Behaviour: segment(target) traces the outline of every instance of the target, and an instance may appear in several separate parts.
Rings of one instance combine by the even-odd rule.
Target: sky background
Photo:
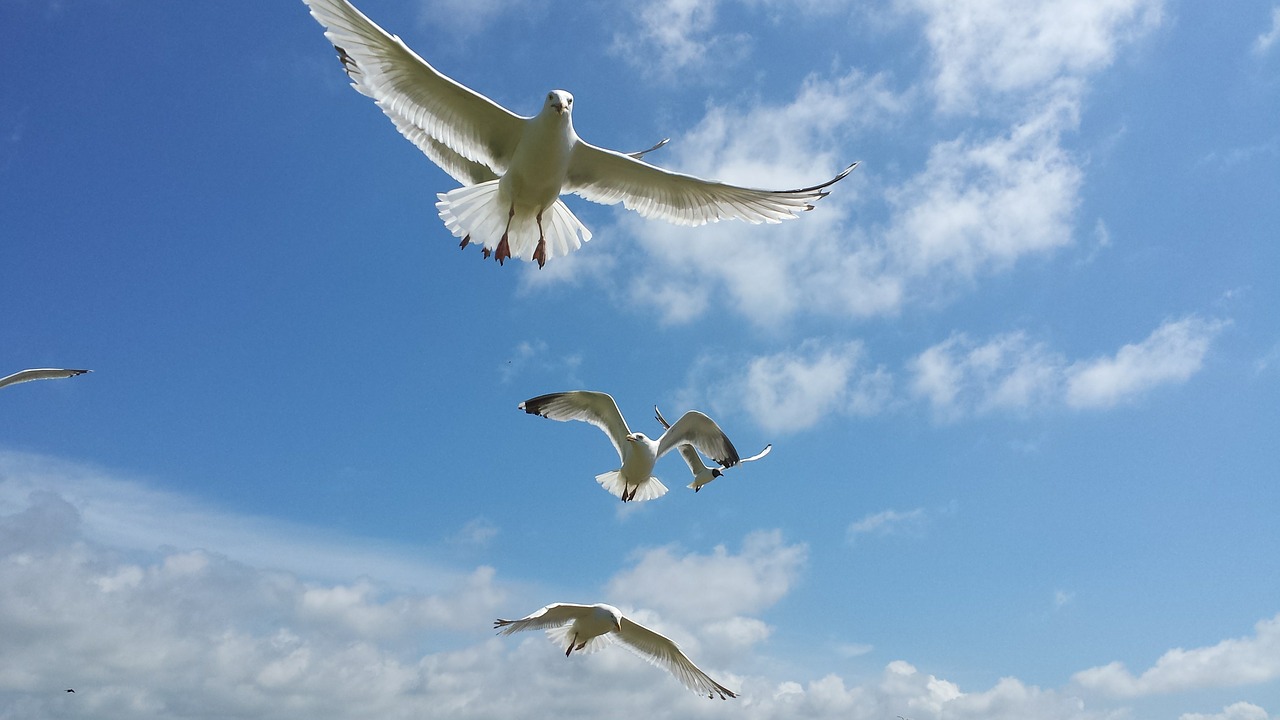
[[[1280,717],[1280,171],[1280,5],[1139,0],[887,0],[880,2],[669,0],[647,4],[545,0],[365,0],[358,6],[446,74],[527,116],[553,87],[575,93],[575,127],[586,141],[626,151],[673,139],[649,159],[666,167],[761,187],[808,186],[862,161],[813,212],[781,225],[682,228],[568,197],[595,239],[569,258],[499,267],[453,239],[434,213],[435,194],[454,188],[347,79],[302,2],[148,3],[113,0],[2,0],[0,105],[0,374],[41,366],[93,368],[92,375],[0,389],[0,718],[533,718],[566,717],[1256,720]],[[693,494],[678,455],[658,462],[666,497],[625,507],[591,480],[618,460],[597,429],[525,416],[515,405],[535,394],[581,388],[610,392],[635,430],[657,431],[650,410],[710,412],[745,455],[773,442],[774,452]],[[618,648],[568,660],[539,634],[495,638],[490,623],[556,602],[608,602],[670,636],[740,699],[713,703]]]

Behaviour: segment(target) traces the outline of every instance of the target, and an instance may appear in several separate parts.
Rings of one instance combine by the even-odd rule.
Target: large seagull
[[[520,620],[497,619],[493,625],[504,635],[527,630],[544,630],[558,646],[566,646],[565,654],[567,658],[574,650],[589,653],[601,648],[604,640],[616,640],[651,663],[664,667],[682,682],[689,689],[712,698],[724,699],[738,697],[735,693],[714,680],[692,662],[675,643],[666,637],[627,618],[615,607],[605,604],[584,605],[567,603],[556,603],[547,606]]]
[[[620,153],[581,141],[572,125],[573,95],[559,88],[546,94],[541,111],[531,118],[518,115],[437,71],[394,35],[388,33],[345,0],[304,0],[335,48],[355,90],[373,99],[403,135],[464,187],[438,195],[437,209],[445,225],[464,247],[475,242],[500,262],[512,257],[544,265],[551,258],[570,254],[592,235],[559,198],[569,192],[602,204],[620,203],[644,216],[691,227],[730,218],[755,223],[776,223],[809,209],[858,164],[853,163],[831,180],[803,189],[772,191],[736,186],[660,169],[639,159],[644,153]]]

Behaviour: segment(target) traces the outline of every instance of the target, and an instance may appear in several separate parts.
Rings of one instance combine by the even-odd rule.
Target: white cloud
[[[975,112],[989,96],[1031,95],[1061,79],[1079,78],[1110,65],[1119,46],[1136,38],[1161,23],[1163,0],[902,0],[901,5],[926,14],[925,33],[934,55],[934,88],[940,108],[950,112]]]
[[[686,404],[697,405],[705,394],[715,412],[729,414],[745,410],[759,427],[771,432],[793,432],[813,427],[831,414],[869,416],[882,411],[891,400],[893,377],[882,367],[871,367],[860,341],[826,343],[809,339],[793,350],[746,358],[704,357],[695,365],[683,396]]]
[[[743,34],[714,33],[720,0],[660,0],[629,6],[636,25],[616,34],[613,39],[613,49],[640,70],[668,78],[683,69],[711,64],[721,68],[743,56],[750,46],[750,36]]]
[[[1114,696],[1132,697],[1179,692],[1200,688],[1223,688],[1268,682],[1280,677],[1280,615],[1258,622],[1253,636],[1225,640],[1215,645],[1187,650],[1176,648],[1163,654],[1152,667],[1135,677],[1122,663],[1116,662],[1075,673],[1073,680],[1082,687]]]
[[[543,11],[545,3],[540,0],[419,0],[422,7],[419,16],[420,22],[438,27],[447,31],[447,36],[459,41],[469,38],[484,30],[491,24],[504,18],[519,15],[522,22],[529,22],[531,15]]]
[[[1179,716],[1179,720],[1268,720],[1269,716],[1265,708],[1246,702],[1238,702],[1231,705],[1224,707],[1222,712],[1213,714],[1191,713],[1185,713]]]
[[[1005,135],[976,142],[964,138],[934,144],[925,169],[902,185],[886,192],[894,214],[886,235],[901,273],[910,277],[970,279],[980,271],[1006,269],[1022,256],[1050,251],[1070,243],[1083,173],[1060,145],[1060,134],[1076,127],[1077,104],[1061,98],[1014,127]]]
[[[670,619],[693,624],[708,620],[756,613],[773,605],[788,592],[808,558],[805,544],[785,544],[779,531],[759,531],[746,536],[739,554],[731,554],[725,546],[717,545],[710,554],[684,553],[674,546],[666,546],[640,551],[635,557],[634,566],[615,575],[608,587],[608,595],[635,606],[654,608]],[[688,602],[689,598],[699,598],[697,603]]]
[[[1253,53],[1260,57],[1267,54],[1280,38],[1280,6],[1276,6],[1272,8],[1270,20],[1270,28],[1256,38],[1252,47]]]
[[[912,394],[928,402],[936,418],[949,422],[971,413],[981,414],[996,411],[1015,411],[1060,405],[1078,409],[1109,407],[1165,384],[1185,382],[1200,369],[1211,342],[1226,322],[1192,316],[1164,323],[1140,343],[1125,345],[1112,356],[1071,363],[1061,354],[1019,332],[1000,335],[980,345],[961,333],[923,351],[907,364],[913,377],[910,386]]]
[[[847,538],[850,542],[854,542],[858,536],[870,534],[884,536],[907,532],[916,532],[927,520],[925,508],[917,508],[906,512],[887,510],[868,515],[852,523],[847,530]]]
[[[1114,356],[1079,362],[1066,369],[1066,401],[1069,406],[1080,408],[1109,407],[1160,385],[1184,382],[1200,370],[1211,342],[1226,323],[1190,316],[1179,320],[1166,322],[1141,343],[1124,345]]]

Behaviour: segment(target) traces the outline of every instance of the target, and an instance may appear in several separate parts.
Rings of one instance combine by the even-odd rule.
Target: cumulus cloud
[[[1074,362],[1021,332],[1000,335],[980,344],[961,333],[923,351],[908,363],[911,394],[926,401],[939,420],[954,420],[965,415],[1063,405],[1078,409],[1110,407],[1162,385],[1185,382],[1200,369],[1211,343],[1225,322],[1192,315],[1163,323],[1143,341],[1123,346],[1114,355]]]
[[[780,531],[758,531],[744,538],[740,553],[733,554],[723,545],[718,545],[709,554],[687,553],[671,545],[639,551],[633,559],[634,566],[616,575],[608,585],[608,595],[633,605],[652,608],[673,619],[692,624],[711,619],[751,614],[770,607],[788,592],[806,561],[808,552],[805,544],[786,544]],[[687,601],[692,597],[700,598],[696,604]]]
[[[750,45],[750,37],[744,34],[714,33],[720,0],[660,0],[630,6],[634,25],[614,35],[613,50],[641,70],[666,78],[679,70],[713,63],[721,67],[743,56]]]
[[[1116,662],[1082,671],[1073,676],[1073,681],[1084,688],[1120,697],[1132,697],[1179,692],[1197,688],[1221,688],[1269,682],[1280,676],[1280,615],[1257,623],[1253,636],[1225,640],[1215,645],[1188,650],[1176,648],[1163,654],[1153,666],[1136,676],[1122,663]]]
[[[925,34],[933,53],[934,69],[933,84],[940,108],[952,112],[974,112],[981,100],[1016,93],[1030,94],[1061,79],[1082,77],[1111,64],[1120,45],[1142,35],[1162,22],[1163,0],[1041,0],[1026,2],[1019,0],[901,0],[901,6],[925,14]]]
[[[1246,702],[1238,702],[1223,708],[1222,712],[1213,714],[1191,713],[1185,713],[1179,716],[1179,720],[1268,720],[1269,716],[1265,708]]]
[[[1125,345],[1113,356],[1075,363],[1066,370],[1066,403],[1073,407],[1109,407],[1162,384],[1183,382],[1199,371],[1213,339],[1226,324],[1222,321],[1192,316],[1178,320],[1166,322],[1140,343]]]
[[[794,432],[812,427],[831,415],[871,416],[879,412],[891,401],[893,377],[883,366],[871,366],[861,341],[826,342],[810,339],[791,350],[751,357],[703,357],[693,368],[683,400],[691,406],[699,404],[704,393],[716,413],[747,412],[758,426],[771,432]]]
[[[1253,53],[1260,57],[1267,54],[1280,38],[1280,6],[1274,6],[1271,12],[1269,29],[1257,37],[1254,42],[1252,48]]]

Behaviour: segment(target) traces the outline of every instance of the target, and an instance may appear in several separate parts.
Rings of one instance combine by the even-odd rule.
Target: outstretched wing
[[[714,680],[692,662],[673,641],[623,616],[621,623],[621,631],[616,636],[624,645],[652,663],[664,668],[674,675],[684,686],[700,694],[723,699],[737,697],[735,693]]]
[[[700,473],[708,469],[695,448],[691,445],[686,443],[678,446],[679,452],[695,477]],[[657,421],[666,429],[671,427],[656,405],[655,404],[654,409]]]
[[[852,164],[833,179],[815,186],[793,190],[774,191],[745,188],[664,170],[627,155],[579,141],[574,148],[564,190],[603,204],[621,203],[645,217],[662,219],[676,224],[694,226],[726,219],[738,219],[753,223],[776,223],[812,208],[815,202],[828,194],[827,188],[850,173],[858,163]]]
[[[67,378],[90,372],[89,370],[79,369],[36,368],[23,370],[4,377],[0,379],[0,387],[37,380]]]
[[[520,620],[507,620],[501,619],[495,620],[494,629],[501,628],[500,634],[507,635],[526,630],[544,630],[562,626],[588,614],[591,610],[591,606],[567,603],[555,603],[546,606]]]
[[[305,0],[312,14],[324,27],[357,91],[375,100],[400,131],[455,179],[470,185],[485,174],[476,165],[498,175],[505,172],[522,131],[524,119],[437,71],[395,36],[388,33],[345,0]]]
[[[528,413],[560,421],[577,420],[587,422],[603,430],[610,438],[621,460],[624,455],[623,446],[630,431],[613,398],[606,393],[590,391],[570,391],[539,396],[520,403],[518,408]]]
[[[660,457],[673,448],[688,444],[693,446],[725,468],[733,466],[739,462],[739,455],[729,439],[712,419],[700,412],[692,410],[687,412],[660,437],[657,454]]]

